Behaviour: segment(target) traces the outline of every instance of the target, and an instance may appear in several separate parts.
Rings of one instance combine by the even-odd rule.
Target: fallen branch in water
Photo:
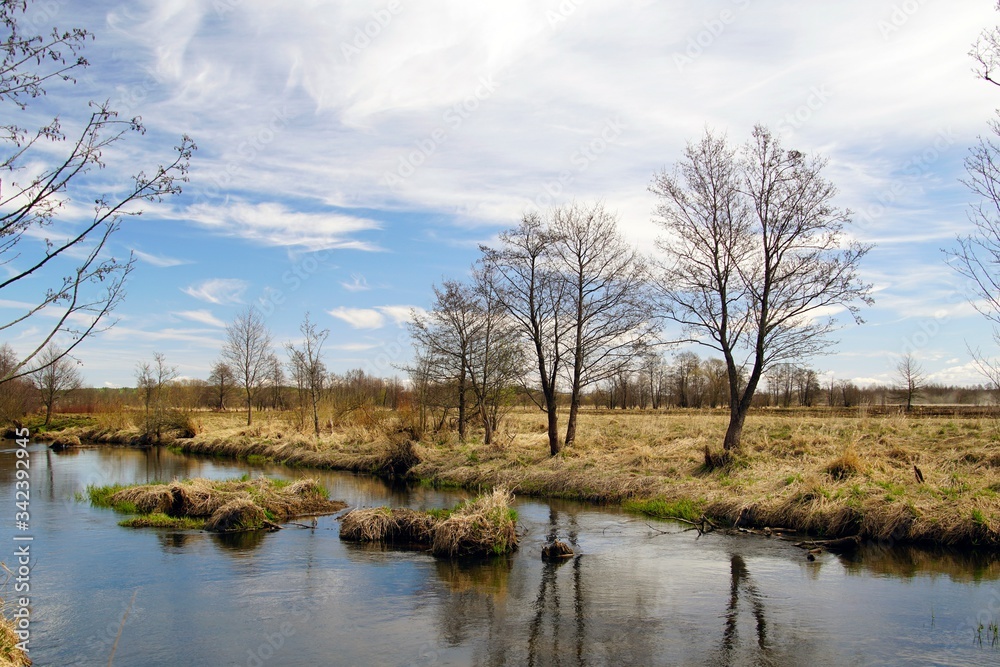
[[[693,521],[679,517],[673,516],[665,516],[661,519],[675,521],[689,525],[694,527],[686,530],[696,529],[700,535],[709,532],[718,528],[707,516],[703,515],[697,521]],[[646,523],[646,525],[656,532],[663,534],[673,534],[669,531],[662,531],[653,527]]]
[[[805,549],[809,549],[822,548],[833,553],[849,553],[858,549],[860,545],[860,537],[856,535],[849,537],[825,540],[806,541],[795,543],[794,546]]]

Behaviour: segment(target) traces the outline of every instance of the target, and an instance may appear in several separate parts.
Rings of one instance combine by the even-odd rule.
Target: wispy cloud
[[[156,255],[133,249],[135,256],[141,260],[154,266],[162,268],[168,268],[191,263],[190,261],[169,257]]]
[[[340,284],[344,289],[350,292],[358,292],[370,290],[371,288],[368,284],[366,278],[360,274],[356,273],[351,275],[351,282],[343,281]]]
[[[200,310],[182,311],[172,313],[177,316],[192,321],[215,327],[224,328],[227,326],[225,322],[216,317],[208,309],[198,309]]]
[[[207,280],[182,289],[183,292],[197,299],[217,305],[238,304],[243,302],[243,295],[249,286],[249,282],[239,279],[230,279],[219,278]]]
[[[393,319],[395,325],[401,325],[413,320],[414,311],[419,314],[427,312],[422,308],[406,305],[391,305],[379,307],[378,310],[385,315]]]
[[[239,202],[218,206],[203,203],[195,205],[186,211],[186,217],[214,232],[228,236],[233,236],[264,245],[282,247],[298,247],[312,250],[351,249],[367,251],[379,251],[378,245],[354,237],[357,233],[380,229],[380,224],[373,220],[334,212],[316,213],[304,213],[291,210],[283,204],[270,202],[257,204]]]

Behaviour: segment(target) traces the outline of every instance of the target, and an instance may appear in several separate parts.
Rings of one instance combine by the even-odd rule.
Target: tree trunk
[[[466,383],[466,371],[463,362],[463,367],[459,377],[458,390],[458,433],[460,442],[466,442],[466,431],[467,413],[466,396],[467,392]]]
[[[248,389],[246,393],[247,401],[247,426],[249,427],[252,422],[252,406],[251,393]]]
[[[564,445],[567,446],[571,445],[575,440],[576,427],[577,423],[577,416],[580,405],[580,401],[577,394],[572,400],[568,420]]]
[[[548,434],[550,449],[550,455],[554,456],[561,451],[562,446],[559,440],[558,423],[558,419],[555,390],[544,389],[548,426]]]
[[[46,414],[44,424],[47,427],[50,423],[51,416],[52,410],[52,402],[46,404]]]
[[[731,407],[731,415],[729,424],[725,435],[724,444],[724,450],[728,452],[735,452],[739,451],[741,444],[741,437],[746,415],[746,409],[739,404]]]

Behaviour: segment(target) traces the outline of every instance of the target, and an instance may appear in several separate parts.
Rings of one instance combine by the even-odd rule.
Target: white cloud
[[[378,245],[352,237],[357,233],[379,229],[379,223],[373,220],[336,213],[305,213],[293,211],[280,203],[266,203],[254,204],[239,202],[216,206],[203,203],[194,205],[185,212],[186,217],[214,232],[228,236],[233,236],[264,245],[283,247],[296,247],[312,250],[325,250],[337,248],[370,251],[379,251]]]
[[[227,326],[225,322],[216,317],[207,309],[201,309],[189,311],[179,311],[172,314],[182,318],[211,326],[215,327],[224,328]]]
[[[340,284],[344,289],[350,292],[357,292],[370,290],[371,288],[368,284],[366,278],[360,274],[356,273],[351,275],[351,282],[343,281]]]
[[[354,308],[340,307],[327,311],[330,315],[346,322],[356,329],[378,329],[386,325],[386,318],[391,319],[394,324],[398,326],[411,321],[413,311],[425,312],[423,308],[405,305],[389,305],[370,308]]]
[[[156,255],[133,249],[133,253],[141,260],[157,267],[166,268],[182,265],[191,263],[189,261],[170,257]]]
[[[392,305],[388,306],[377,307],[379,311],[393,320],[396,325],[401,325],[413,320],[413,312],[417,311],[418,314],[427,312],[424,309],[417,307],[405,305]]]
[[[381,313],[373,309],[366,309],[339,307],[327,312],[334,317],[343,320],[356,329],[377,329],[383,327],[385,323],[385,319]]]
[[[218,305],[233,304],[243,303],[243,295],[249,286],[249,282],[239,279],[228,279],[218,278],[204,281],[198,284],[189,286],[181,290],[187,294],[199,300]]]

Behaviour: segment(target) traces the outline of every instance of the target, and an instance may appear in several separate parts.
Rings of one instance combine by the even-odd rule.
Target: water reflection
[[[1000,579],[1000,552],[981,550],[976,551],[921,547],[910,545],[895,545],[884,543],[867,543],[854,554],[840,558],[849,574],[871,573],[879,575],[908,578],[943,575],[956,582],[971,582],[994,581]]]

